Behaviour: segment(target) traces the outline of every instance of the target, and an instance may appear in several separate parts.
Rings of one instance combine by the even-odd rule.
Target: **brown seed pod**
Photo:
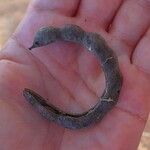
[[[64,112],[51,104],[49,104],[39,95],[33,91],[29,89],[25,88],[23,92],[23,94],[27,101],[33,105],[41,115],[50,121],[52,121],[56,122],[66,128],[73,129],[78,129],[90,126],[92,124],[102,119],[108,111],[112,109],[116,103],[117,103],[122,84],[122,77],[120,72],[117,58],[111,48],[109,48],[107,44],[103,38],[98,34],[94,33],[86,32],[78,26],[74,25],[65,25],[63,28],[47,27],[41,29],[37,32],[35,37],[34,39],[33,46],[29,49],[31,50],[32,48],[39,47],[49,44],[56,41],[57,40],[61,40],[73,42],[78,43],[82,45],[95,55],[99,59],[105,75],[106,83],[106,87],[101,97],[98,102],[94,107],[83,113],[79,114],[71,114]]]

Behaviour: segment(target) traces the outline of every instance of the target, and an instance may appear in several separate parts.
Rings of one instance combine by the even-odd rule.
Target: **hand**
[[[66,2],[65,0],[34,0],[29,6],[26,15],[15,32],[5,45],[0,55],[1,60],[0,65],[1,70],[0,75],[0,149],[8,150],[9,149],[34,149],[38,150],[59,149],[71,150],[75,149],[82,150],[94,150],[101,149],[106,150],[110,149],[119,150],[136,150],[148,116],[150,108],[150,75],[150,67],[149,63],[150,55],[150,30],[148,30],[150,23],[150,2],[145,0],[135,0],[127,1],[115,0],[109,1],[99,0],[70,0]],[[45,47],[40,48],[29,51],[28,49],[32,44],[34,36],[39,28],[45,26],[62,26],[70,23],[80,25],[86,31],[96,32],[102,35],[118,56],[120,67],[123,77],[123,85],[118,103],[111,112],[106,115],[101,122],[88,128],[77,130],[71,130],[65,129],[56,124],[43,119],[22,96],[22,92],[24,88],[28,88],[32,89],[40,94],[50,102],[64,110],[69,112],[80,113],[95,105],[105,86],[105,80],[96,58],[78,45],[64,42],[57,42]]]

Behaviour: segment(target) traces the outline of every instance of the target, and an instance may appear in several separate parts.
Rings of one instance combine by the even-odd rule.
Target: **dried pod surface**
[[[40,95],[29,89],[25,88],[23,92],[23,94],[27,101],[33,105],[41,115],[50,121],[52,121],[56,122],[66,128],[73,129],[78,129],[82,128],[87,127],[96,122],[101,120],[109,110],[111,110],[114,106],[117,103],[122,84],[122,77],[120,73],[118,62],[116,55],[114,53],[111,48],[109,48],[107,44],[103,38],[99,35],[95,33],[86,32],[81,28],[79,26],[73,25],[66,25],[62,28],[49,27],[41,28],[36,34],[33,44],[31,48],[28,48],[31,50],[32,48],[39,47],[49,44],[56,41],[57,40],[61,40],[73,42],[81,44],[83,46],[91,52],[96,55],[97,58],[99,59],[105,75],[106,83],[106,87],[101,97],[102,98],[99,98],[98,102],[94,107],[87,111],[83,113],[79,114],[71,114],[64,112],[51,104],[48,104]]]

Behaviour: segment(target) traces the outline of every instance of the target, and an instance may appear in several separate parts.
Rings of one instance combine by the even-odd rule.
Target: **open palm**
[[[137,148],[139,141],[147,119],[150,108],[150,75],[150,66],[148,62],[150,58],[150,35],[148,29],[150,22],[150,2],[145,0],[134,0],[121,2],[123,0],[70,0],[66,2],[65,0],[34,0],[29,7],[25,17],[15,32],[5,45],[0,55],[0,86],[0,149],[6,150],[11,149],[27,149],[46,150],[51,149],[72,150],[77,149],[96,150],[101,149],[106,150],[110,149],[119,150],[133,150]],[[27,48],[31,46],[36,32],[40,27],[47,26],[55,26],[60,27],[68,23],[80,25],[84,30],[99,33],[105,38],[109,45],[116,53],[118,57],[121,71],[123,76],[123,85],[118,103],[112,111],[107,114],[101,122],[88,128],[77,130],[71,130],[65,129],[56,124],[43,119],[25,100],[22,94],[23,88],[29,88],[34,90],[44,97],[50,102],[66,111],[80,113],[95,105],[105,86],[105,80],[102,70],[100,70],[98,62],[94,56],[93,56],[79,45],[60,41],[45,47],[34,49],[30,52]]]

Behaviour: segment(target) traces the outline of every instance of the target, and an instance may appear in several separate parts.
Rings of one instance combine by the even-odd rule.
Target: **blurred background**
[[[4,44],[7,40],[8,38],[13,32],[23,17],[26,10],[28,4],[30,0],[0,0],[0,50]],[[138,150],[150,150],[150,116],[148,120],[148,121],[142,136],[141,141],[139,145]]]

